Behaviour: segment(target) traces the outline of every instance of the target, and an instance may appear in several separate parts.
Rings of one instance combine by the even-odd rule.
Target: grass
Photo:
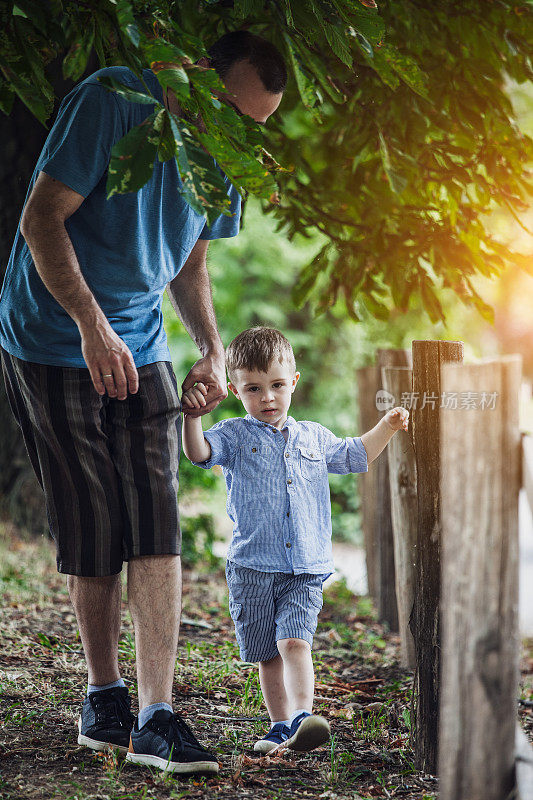
[[[252,744],[270,727],[259,684],[257,665],[241,662],[228,612],[223,572],[184,574],[184,616],[209,621],[211,629],[183,626],[178,652],[174,701],[197,735],[217,756],[223,765],[218,776],[185,780],[150,768],[139,768],[110,753],[96,755],[77,745],[76,722],[87,679],[80,639],[62,576],[56,574],[53,547],[45,540],[32,540],[0,526],[0,584],[3,594],[0,610],[2,633],[0,660],[0,757],[0,797],[4,800],[170,800],[201,797],[210,800],[301,800],[315,798],[338,800],[400,797],[404,800],[434,800],[435,783],[415,770],[409,743],[411,676],[398,666],[397,639],[377,624],[371,603],[365,598],[355,598],[342,582],[328,586],[313,653],[317,688],[316,710],[327,716],[333,729],[330,745],[309,753],[258,758]],[[124,604],[119,650],[123,676],[135,700],[135,647],[131,620]]]

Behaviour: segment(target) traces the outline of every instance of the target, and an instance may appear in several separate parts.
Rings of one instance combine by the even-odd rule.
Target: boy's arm
[[[403,427],[406,431],[408,426],[409,412],[404,407],[397,407],[388,411],[386,415],[369,431],[362,435],[360,438],[366,450],[368,463],[372,462],[384,449],[396,431]]]
[[[197,462],[207,461],[211,456],[211,447],[209,443],[205,438],[203,434],[202,423],[201,417],[192,417],[188,414],[184,414],[182,443],[185,454],[190,461]]]

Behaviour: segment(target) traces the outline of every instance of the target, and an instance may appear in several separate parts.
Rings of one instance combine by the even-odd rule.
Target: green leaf
[[[396,194],[401,194],[407,186],[407,180],[393,169],[387,144],[385,139],[381,131],[379,131],[380,149],[383,167],[388,179],[392,191]]]
[[[309,68],[320,83],[323,88],[334,102],[338,103],[342,103],[346,101],[346,96],[337,85],[327,70],[323,62],[310,51],[306,51],[306,62]]]
[[[366,293],[362,295],[363,302],[370,314],[377,319],[384,321],[388,321],[390,316],[390,309],[383,303],[378,300],[370,293]]]
[[[140,35],[138,27],[133,14],[132,4],[127,0],[110,0],[117,8],[116,13],[118,22],[120,27],[136,48],[138,47],[140,40]]]
[[[363,53],[368,57],[373,58],[374,52],[372,46],[365,36],[358,31],[353,29],[353,35]]]
[[[159,82],[163,89],[168,89],[172,91],[178,101],[185,101],[190,97],[189,80],[186,70],[180,66],[153,70]]]
[[[470,298],[472,301],[479,314],[493,326],[495,317],[494,308],[487,304],[476,291],[469,280],[465,275],[464,279],[471,293]]]
[[[263,10],[264,0],[235,0],[234,5],[234,12],[237,17],[242,19],[252,15],[258,14]]]
[[[141,43],[140,47],[142,54],[148,62],[154,72],[158,69],[164,69],[176,65],[181,65],[185,63],[191,63],[191,60],[185,51],[173,44],[168,43],[161,39],[149,40]]]
[[[421,276],[419,276],[419,286],[423,305],[433,323],[441,321],[445,321],[444,313],[440,302],[428,281]]]
[[[17,0],[13,6],[12,12],[13,16],[19,16],[27,19],[32,22],[34,26],[42,32],[47,33],[47,26],[46,13],[41,2],[35,2],[35,0]]]
[[[270,172],[257,159],[253,153],[248,153],[241,149],[237,152],[217,128],[209,128],[207,132],[197,134],[200,140],[235,185],[262,197],[269,198],[276,190],[277,186]]]
[[[159,134],[154,125],[155,119],[158,112],[154,112],[139,125],[133,128],[118,142],[113,146],[106,187],[108,199],[117,193],[124,193],[138,191],[152,176],[155,157],[159,143]]]
[[[195,128],[184,120],[178,118],[173,114],[169,114],[170,122],[176,145],[176,157],[180,174],[183,184],[182,194],[191,207],[198,213],[207,217],[209,223],[213,222],[221,213],[231,215],[229,198],[227,194],[227,188],[221,173],[211,157],[194,138],[192,131]]]
[[[297,308],[301,308],[307,299],[319,276],[326,268],[329,262],[328,255],[332,246],[328,241],[310,263],[305,266],[301,271],[297,282],[292,291],[292,298],[293,302]]]
[[[222,93],[226,92],[226,87],[214,69],[210,68],[207,69],[196,65],[190,65],[187,69],[187,73],[190,81],[196,88],[202,90],[207,93]]]
[[[3,65],[2,70],[13,89],[22,101],[41,123],[46,127],[46,121],[52,112],[53,108],[53,100],[46,96],[32,83],[25,78],[17,74],[9,67]]]
[[[284,37],[297,85],[303,104],[313,115],[316,120],[320,121],[320,116],[318,111],[315,107],[317,100],[316,90],[314,85],[304,70],[299,56],[291,40],[288,35],[284,34]]]
[[[157,115],[154,124],[154,128],[159,131],[160,137],[158,148],[158,157],[160,162],[165,162],[175,157],[176,153],[176,144],[169,115],[164,108]]]
[[[130,102],[147,105],[152,105],[156,104],[161,105],[155,97],[146,93],[137,91],[132,89],[128,85],[121,82],[110,76],[100,76],[98,79],[99,83],[108,89],[115,92]]]
[[[410,56],[401,53],[395,48],[390,45],[384,45],[381,49],[381,54],[403,81],[422,97],[429,99],[427,84],[427,76],[420,68],[414,59]]]
[[[15,93],[11,87],[3,81],[0,85],[0,108],[6,115],[10,114],[12,109],[15,97]]]
[[[35,82],[48,97],[53,98],[53,90],[45,76],[43,59],[39,50],[30,44],[35,38],[35,31],[31,23],[21,17],[17,17],[14,21],[14,28],[19,45],[25,56],[26,64],[28,64],[33,74]]]
[[[337,57],[350,68],[352,65],[352,56],[344,32],[337,27],[326,23],[324,27],[326,38],[331,48]]]
[[[91,20],[79,40],[73,43],[63,61],[63,78],[70,78],[75,82],[82,76],[85,71],[94,40],[95,32],[94,20]]]

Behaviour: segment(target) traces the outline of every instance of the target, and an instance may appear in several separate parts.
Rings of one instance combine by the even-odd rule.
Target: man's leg
[[[128,563],[128,602],[135,629],[139,706],[140,710],[155,703],[166,703],[172,706],[172,689],[178,640],[181,606],[181,560],[179,555],[163,555],[132,558]]]
[[[118,663],[118,643],[120,632],[121,584],[119,575],[98,578],[67,575],[67,584],[70,596],[75,611],[88,669],[88,682],[93,685],[102,686],[114,682],[120,678]]]

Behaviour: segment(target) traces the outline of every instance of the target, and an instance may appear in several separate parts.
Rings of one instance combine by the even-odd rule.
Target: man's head
[[[247,31],[241,30],[225,34],[208,49],[209,59],[203,58],[198,62],[201,66],[213,67],[226,86],[226,91],[220,98],[231,104],[239,113],[248,115],[259,123],[264,123],[279,105],[287,80],[287,73],[283,58],[279,51],[268,41]]]
[[[288,340],[276,329],[261,326],[245,330],[232,340],[226,351],[226,364],[230,381],[229,388],[242,402],[247,412],[255,418],[281,428],[285,422],[293,393],[300,376],[296,371],[293,350]]]

